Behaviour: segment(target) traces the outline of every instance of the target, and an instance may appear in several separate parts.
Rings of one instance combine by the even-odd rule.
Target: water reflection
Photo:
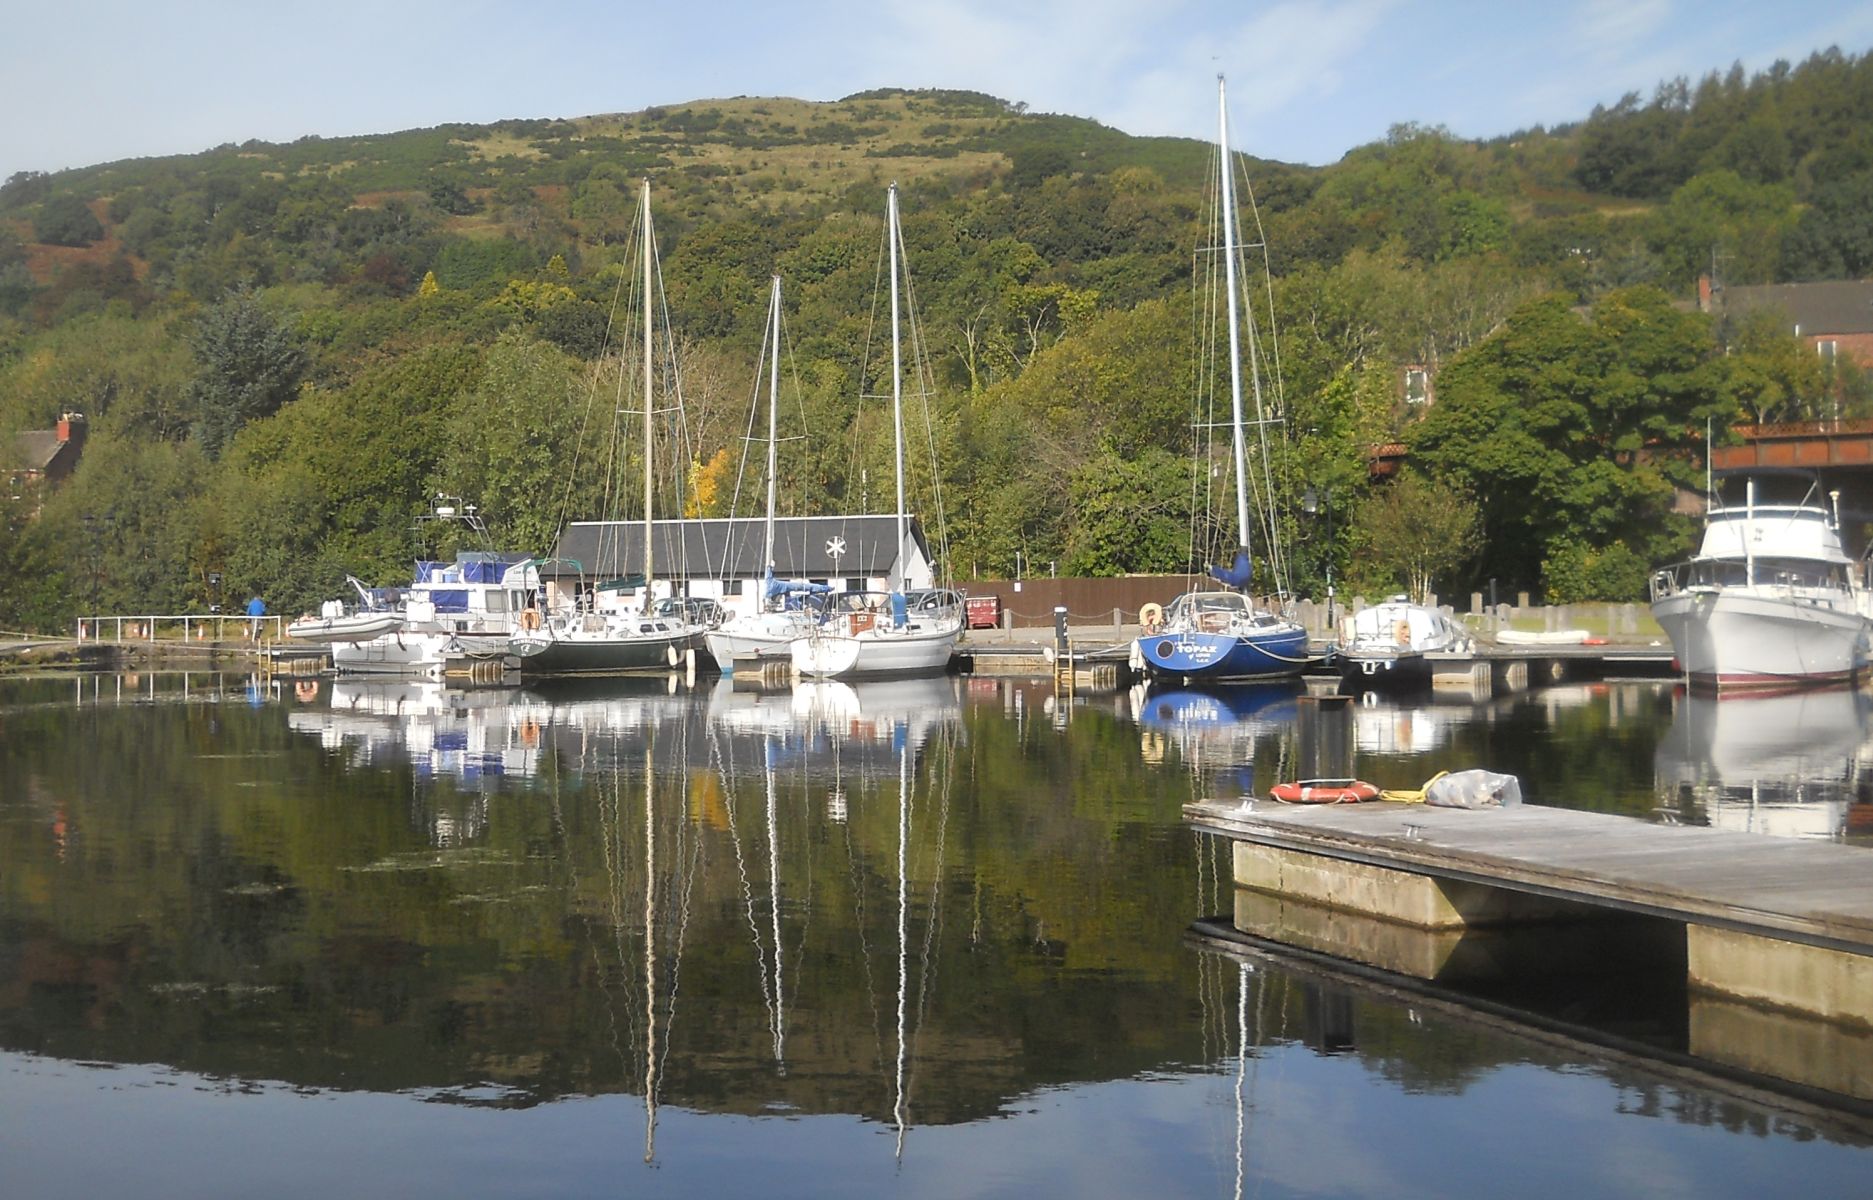
[[[1169,687],[1153,683],[1137,685],[1129,694],[1132,715],[1140,730],[1141,755],[1152,766],[1174,761],[1196,776],[1208,792],[1250,794],[1256,790],[1256,766],[1275,758],[1271,769],[1278,775],[1286,770],[1293,752],[1289,735],[1306,688],[1297,680],[1279,682],[1233,686]]]
[[[1711,1197],[1837,1169],[1806,1137],[1846,1154],[1855,1144],[1815,1121],[1751,1130],[1733,1145],[1630,1124],[1618,1106],[1645,1072],[1610,1073],[1619,1095],[1577,1093],[1580,1057],[1543,1054],[1291,974],[1192,951],[1182,937],[1193,916],[1233,912],[1227,848],[1185,830],[1179,809],[1228,770],[1268,779],[1292,764],[1294,690],[1164,695],[1064,701],[1042,683],[942,680],[761,692],[630,683],[509,691],[398,683],[167,680],[0,682],[0,1108],[17,1115],[23,1170],[88,1171],[77,1191],[187,1195],[200,1176],[148,1173],[151,1159],[215,1157],[235,1179],[298,1168],[340,1190],[325,1139],[302,1139],[306,1110],[274,1101],[317,1093],[320,1129],[343,1128],[417,1177],[466,1195],[534,1190],[797,1194],[1041,1192],[1294,1195],[1391,1191],[1482,1195],[1548,1178],[1503,1140],[1472,1136],[1501,1118],[1500,1079],[1517,1076],[1516,1111],[1551,1118],[1554,1155],[1587,1164],[1613,1135],[1703,1180]],[[1463,708],[1436,745],[1368,753],[1372,764],[1414,780],[1439,756],[1509,756],[1553,797],[1651,795],[1653,754],[1672,715],[1668,692],[1614,690],[1556,710],[1531,702]],[[196,1079],[231,1107],[145,1144],[124,1132],[120,1173],[81,1144],[153,1094],[92,1087],[69,1109],[51,1103],[82,1063]],[[263,1132],[250,1151],[209,1134],[237,1117]],[[1470,1182],[1439,1178],[1432,1159],[1476,1162]],[[1395,1112],[1427,1095],[1442,1105],[1400,1126]],[[1687,1103],[1734,1107],[1724,1093],[1686,1089]],[[1618,1180],[1577,1168],[1588,1195]],[[660,1172],[619,1175],[648,1155]]]
[[[1724,698],[1692,693],[1679,695],[1670,729],[1659,745],[1656,757],[1658,787],[1666,812],[1679,819],[1726,829],[1787,837],[1841,839],[1873,793],[1867,772],[1873,703],[1858,689],[1843,688],[1761,697]]]

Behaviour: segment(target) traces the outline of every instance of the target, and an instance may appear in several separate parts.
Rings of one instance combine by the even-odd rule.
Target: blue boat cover
[[[788,580],[771,577],[766,578],[764,589],[764,598],[769,599],[779,596],[796,593],[813,594],[830,593],[833,589],[830,584],[820,584],[801,579]]]
[[[430,598],[437,612],[468,612],[468,593],[464,590],[444,589],[431,589]]]
[[[1253,570],[1251,558],[1247,547],[1238,547],[1232,564],[1227,567],[1211,565],[1208,572],[1211,576],[1229,587],[1239,590],[1245,590],[1251,582]]]

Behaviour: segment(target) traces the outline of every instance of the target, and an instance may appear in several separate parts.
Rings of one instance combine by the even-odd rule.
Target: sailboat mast
[[[895,586],[903,586],[903,558],[907,535],[907,521],[904,484],[904,445],[901,385],[901,340],[899,322],[898,248],[900,239],[897,186],[894,181],[888,191],[888,229],[892,347],[892,379],[896,488],[896,557],[893,568],[897,574]]]
[[[1240,320],[1238,310],[1235,221],[1231,159],[1227,130],[1227,117],[1224,78],[1219,74],[1219,153],[1220,201],[1223,225],[1223,247],[1229,333],[1232,432],[1239,539],[1239,546],[1246,548],[1250,545],[1246,469],[1246,450],[1240,364]]]
[[[650,183],[647,177],[643,182],[642,197],[643,315],[644,475],[644,614],[648,615],[653,609],[653,475],[652,452],[654,397],[653,332],[653,275],[652,258],[654,243],[651,222],[650,199]]]
[[[767,455],[767,487],[763,561],[766,575],[771,578],[774,570],[777,457],[777,425],[779,370],[778,365],[781,335],[781,278],[776,274],[772,279],[771,303],[770,404]]]

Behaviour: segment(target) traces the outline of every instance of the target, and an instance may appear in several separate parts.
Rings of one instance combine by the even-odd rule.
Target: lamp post
[[[1309,484],[1302,499],[1302,510],[1311,517],[1325,516],[1326,536],[1324,563],[1327,606],[1327,626],[1330,634],[1336,628],[1335,615],[1335,590],[1333,581],[1332,508],[1332,490],[1330,486],[1325,486],[1318,490]]]

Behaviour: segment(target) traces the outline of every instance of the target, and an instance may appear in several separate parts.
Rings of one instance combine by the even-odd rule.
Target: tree
[[[1785,277],[1800,280],[1861,278],[1873,273],[1873,170],[1867,170],[1817,189],[1809,207],[1801,216],[1784,242],[1782,267]]]
[[[101,224],[85,202],[74,193],[58,193],[42,203],[32,219],[35,239],[48,244],[72,247],[87,246],[103,237],[104,231]]]
[[[1438,403],[1411,434],[1411,458],[1432,478],[1464,488],[1478,498],[1483,510],[1486,574],[1533,585],[1552,549],[1567,541],[1602,550],[1620,541],[1642,559],[1655,562],[1679,550],[1688,527],[1671,513],[1675,485],[1694,485],[1707,422],[1726,425],[1736,414],[1706,315],[1676,311],[1665,294],[1649,287],[1609,293],[1584,321],[1564,296],[1548,296],[1521,307],[1493,337],[1451,360],[1438,379]]]
[[[1482,516],[1480,508],[1463,487],[1434,482],[1407,468],[1390,485],[1379,488],[1357,509],[1352,536],[1359,547],[1355,583],[1377,583],[1386,588],[1402,584],[1415,602],[1428,602],[1434,580],[1448,577],[1469,562],[1481,545]]]
[[[1775,307],[1755,309],[1745,314],[1728,340],[1727,389],[1740,411],[1759,424],[1827,417],[1829,400],[1828,373],[1825,363],[1805,342],[1788,332],[1793,323]]]
[[[1048,178],[1066,174],[1072,169],[1072,162],[1064,151],[1055,146],[1037,146],[1017,149],[1010,154],[1011,166],[1008,178],[1008,187],[1019,190],[1037,187]]]
[[[266,309],[252,291],[241,288],[202,314],[190,342],[199,367],[189,390],[197,412],[195,436],[211,459],[219,456],[238,431],[251,420],[271,414],[296,395],[309,364],[294,332]]]

